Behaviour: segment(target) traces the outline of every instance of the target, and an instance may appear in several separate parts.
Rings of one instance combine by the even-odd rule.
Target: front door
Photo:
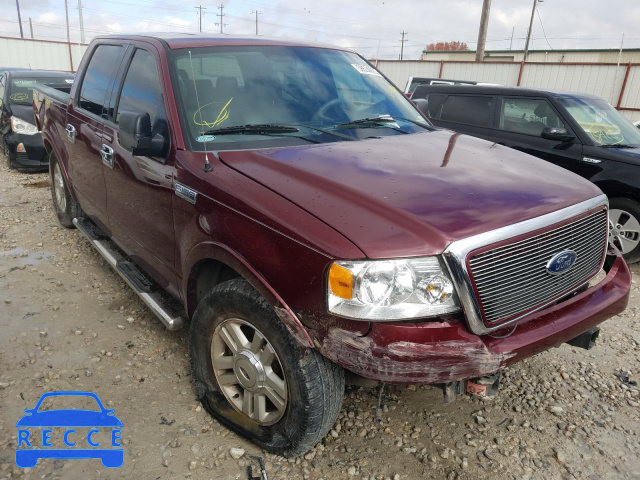
[[[175,282],[174,256],[175,252],[175,238],[172,207],[174,167],[167,162],[170,143],[170,137],[160,75],[153,48],[132,48],[126,60],[128,64],[121,84],[114,89],[115,101],[110,102],[114,105],[113,119],[105,124],[102,141],[110,157],[104,176],[107,189],[107,210],[110,226],[121,247],[157,281],[165,288],[171,290]],[[165,137],[165,151],[157,157],[136,156],[124,149],[119,142],[118,123],[122,111],[149,113],[153,134],[159,133]]]

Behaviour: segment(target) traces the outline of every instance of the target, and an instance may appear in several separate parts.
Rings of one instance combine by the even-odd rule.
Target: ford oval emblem
[[[565,250],[553,256],[549,261],[546,266],[547,272],[553,275],[559,275],[564,273],[571,269],[575,264],[577,260],[577,256],[575,252],[571,250]]]

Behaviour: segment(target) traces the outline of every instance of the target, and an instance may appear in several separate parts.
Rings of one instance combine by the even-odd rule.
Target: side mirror
[[[541,133],[541,137],[548,140],[563,142],[567,142],[572,140],[575,136],[570,135],[565,128],[549,127],[545,127]]]
[[[428,100],[426,99],[414,99],[413,101],[414,103],[418,108],[425,116],[429,117],[428,108]]]
[[[119,115],[118,124],[119,122],[120,144],[134,155],[145,156],[157,156],[162,154],[166,139],[160,134],[152,135],[150,117],[148,113],[126,111],[122,111]]]

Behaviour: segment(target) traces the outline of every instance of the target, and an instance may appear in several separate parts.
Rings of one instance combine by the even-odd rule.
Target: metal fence
[[[7,67],[23,68],[27,69],[58,70],[70,72],[75,72],[88,45],[82,44],[40,40],[0,37],[0,68]]]
[[[504,62],[443,61],[407,61],[381,60],[374,63],[382,72],[402,90],[409,76],[466,80],[506,85],[582,92],[596,95],[604,98],[632,121],[640,120],[640,64],[636,63],[621,64],[601,63],[550,63],[528,62],[524,63]],[[0,37],[0,67],[14,67],[75,72],[88,45],[63,42]]]
[[[403,90],[409,77],[441,78],[482,82],[513,86],[580,92],[596,95],[605,99],[632,121],[640,120],[640,64],[578,63],[536,63],[445,61],[399,61],[381,60],[377,62],[378,69]]]

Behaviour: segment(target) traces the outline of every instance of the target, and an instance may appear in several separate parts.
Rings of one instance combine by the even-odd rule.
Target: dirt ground
[[[339,419],[328,436],[301,459],[285,459],[270,455],[213,421],[194,398],[187,353],[187,330],[168,333],[76,230],[61,228],[52,212],[48,174],[23,174],[8,170],[0,153],[0,392],[0,478],[95,479],[138,478],[248,479],[247,467],[259,463],[246,455],[263,456],[269,479],[467,479],[490,478],[521,479],[640,479],[640,396],[634,381],[640,379],[639,286],[635,281],[628,311],[604,323],[597,346],[588,352],[565,345],[505,370],[499,395],[490,402],[460,396],[451,405],[444,405],[441,390],[430,387],[385,387],[381,397],[378,389],[349,389]],[[123,467],[107,470],[98,459],[62,460],[43,459],[32,469],[19,469],[15,464],[19,420],[44,392],[63,390],[95,392],[122,422]],[[382,417],[375,416],[381,398]],[[635,277],[640,273],[639,266],[631,267]]]

